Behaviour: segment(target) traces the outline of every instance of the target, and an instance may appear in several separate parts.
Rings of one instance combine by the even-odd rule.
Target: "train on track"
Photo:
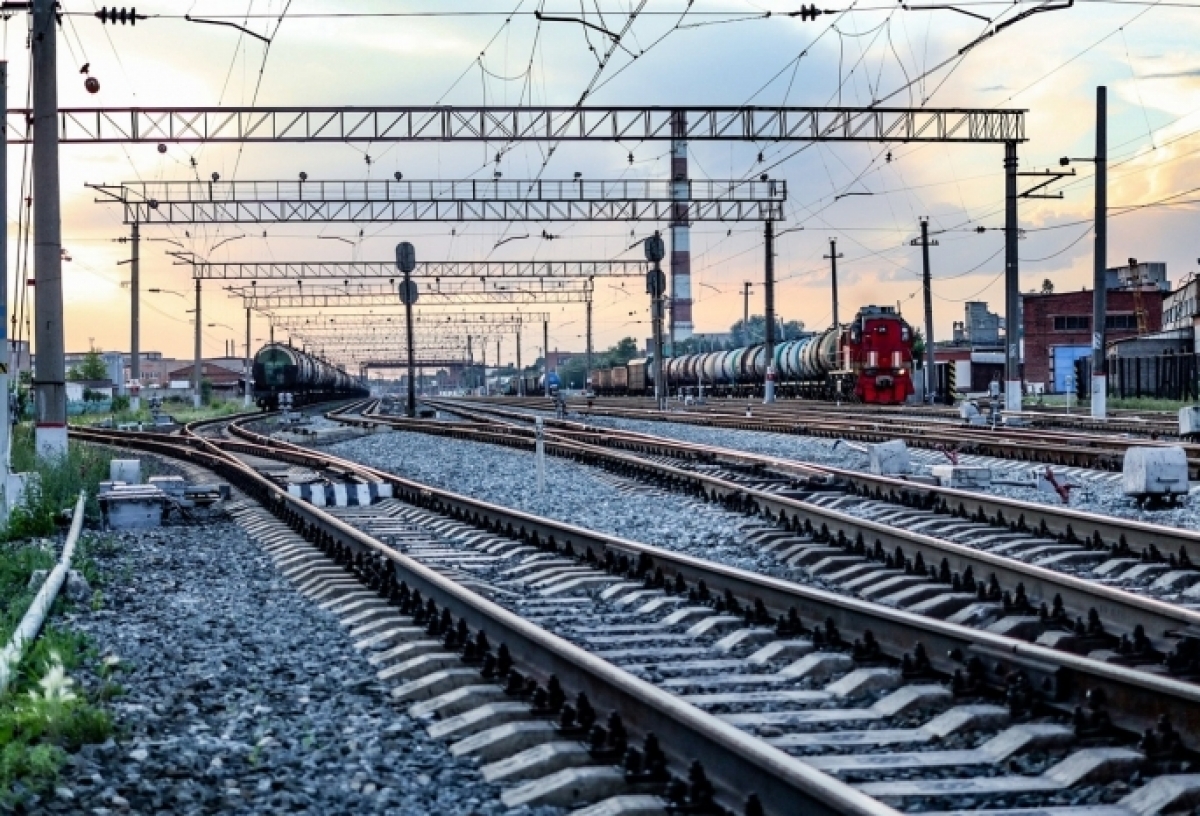
[[[288,345],[280,343],[267,343],[254,356],[252,371],[256,404],[264,410],[278,410],[280,393],[292,394],[292,406],[298,406],[325,401],[366,397],[370,392],[362,381],[329,362]]]
[[[884,405],[902,404],[914,391],[912,373],[914,336],[910,325],[890,306],[864,306],[851,323],[775,345],[776,395],[820,399],[837,399]],[[671,390],[702,386],[711,394],[735,396],[749,396],[761,393],[767,373],[766,349],[762,344],[729,350],[685,355],[666,360],[664,375]],[[653,358],[630,360],[626,365],[597,369],[589,372],[593,390],[600,395],[650,395],[654,391]],[[525,394],[541,393],[526,385]]]

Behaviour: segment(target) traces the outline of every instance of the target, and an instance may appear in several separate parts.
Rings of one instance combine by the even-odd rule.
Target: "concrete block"
[[[946,464],[931,466],[931,475],[944,487],[963,488],[981,488],[990,486],[992,478],[991,469],[986,467]]]
[[[660,797],[640,794],[615,796],[574,812],[569,816],[668,816],[668,802]]]
[[[1125,451],[1122,486],[1124,494],[1138,499],[1170,498],[1187,495],[1189,489],[1187,457],[1181,446],[1132,446]]]
[[[518,753],[534,746],[552,742],[561,738],[561,732],[551,723],[541,720],[530,720],[507,723],[487,729],[452,744],[449,750],[454,757],[477,756],[482,763],[490,763]]]
[[[127,484],[134,485],[141,483],[141,477],[140,460],[134,459],[113,459],[110,463],[110,480],[115,482],[119,481]]]
[[[508,790],[501,795],[501,800],[506,807],[515,808],[524,805],[531,807],[547,806],[552,807],[578,807],[614,796],[625,789],[624,772],[614,767],[604,766],[566,769]]]
[[[454,689],[478,683],[480,676],[477,670],[466,668],[460,669],[449,669],[433,673],[397,687],[391,693],[393,699],[400,703],[418,700],[426,700],[434,698]]]
[[[909,473],[911,469],[911,462],[907,446],[903,440],[891,440],[887,442],[870,445],[868,451],[870,472],[875,475],[901,475]]]
[[[503,701],[507,698],[503,689],[493,683],[484,685],[471,685],[451,690],[426,700],[412,704],[407,712],[415,719],[449,718],[485,704]]]
[[[1179,409],[1179,435],[1182,437],[1200,435],[1200,406],[1190,406]]]
[[[490,783],[520,781],[542,777],[566,769],[586,765],[592,760],[590,752],[582,743],[570,741],[561,741],[538,745],[511,756],[483,766],[481,770],[485,780]]]
[[[450,718],[433,723],[427,729],[428,734],[435,739],[449,739],[458,740],[505,723],[529,719],[531,715],[529,704],[522,702],[499,702],[485,705],[472,709]]]

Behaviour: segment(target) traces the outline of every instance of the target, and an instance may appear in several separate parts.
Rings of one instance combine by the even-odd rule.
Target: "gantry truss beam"
[[[265,296],[251,292],[237,293],[243,297],[242,307],[261,312],[270,312],[283,309],[339,308],[360,308],[393,306],[399,301],[396,291],[389,287],[374,287],[368,291],[335,291],[325,290],[318,292],[294,290]],[[442,292],[422,293],[423,303],[448,305],[521,304],[547,305],[552,304],[583,303],[592,300],[591,290],[495,291],[455,293]]]
[[[461,279],[448,281],[423,281],[418,284],[420,298],[427,303],[556,303],[585,302],[593,296],[593,282],[588,279],[522,280],[504,282]],[[348,285],[334,284],[326,281],[306,286],[299,280],[296,286],[272,285],[228,286],[225,290],[243,299],[243,307],[259,311],[281,308],[317,308],[333,306],[390,306],[399,304],[398,288],[388,284],[356,282]]]
[[[413,322],[415,327],[444,326],[455,328],[502,328],[508,326],[548,322],[550,318],[549,313],[539,312],[433,312],[419,311],[414,313]],[[365,314],[312,315],[284,315],[272,317],[273,325],[284,328],[301,327],[325,328],[330,327],[348,328],[387,325],[405,325],[404,313],[369,313]]]
[[[516,181],[495,179],[458,181],[411,181],[407,180],[349,181],[135,182],[116,185],[89,185],[104,197],[96,201],[121,203],[126,224],[187,224],[210,223],[542,221],[616,221],[667,220],[712,221],[783,220],[786,181],[551,180]]]
[[[355,344],[389,342],[404,344],[405,336],[403,327],[394,326],[376,331],[365,330],[335,330],[300,328],[287,329],[287,333],[294,338],[304,338],[306,342],[319,342],[345,344]],[[499,336],[520,334],[520,327],[514,324],[505,331],[492,330],[488,332],[441,334],[416,334],[415,342],[420,343],[433,341],[458,343],[465,348],[471,338],[476,342]]]
[[[309,107],[65,108],[58,111],[59,137],[63,143],[358,142],[668,141],[681,136],[691,141],[721,141],[792,142],[839,141],[904,143],[919,142],[962,142],[995,143],[1025,140],[1024,111],[945,108],[696,106],[692,107],[364,107]],[[9,108],[6,123],[9,142],[24,143],[32,138],[32,110]],[[683,123],[683,134],[673,131],[675,123]]]
[[[649,265],[642,261],[487,261],[469,262],[448,261],[444,262],[418,262],[412,274],[414,278],[436,279],[447,278],[599,278],[644,277]],[[201,262],[192,264],[194,277],[204,279],[231,280],[344,280],[367,278],[381,278],[394,279],[399,275],[394,261],[368,262],[271,262],[215,263]]]
[[[444,357],[442,358],[419,358],[413,361],[413,365],[418,368],[445,368],[449,369],[462,368],[473,365],[478,365],[468,361],[462,357],[458,358]],[[407,368],[409,362],[405,356],[401,358],[381,359],[373,359],[369,358],[354,362],[363,371],[370,369],[388,369]]]

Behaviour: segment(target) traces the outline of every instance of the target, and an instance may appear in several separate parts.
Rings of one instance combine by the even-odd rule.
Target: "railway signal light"
[[[114,7],[110,9],[107,7],[102,7],[99,11],[95,12],[95,16],[100,19],[102,23],[108,23],[115,24],[119,22],[123,25],[127,23],[132,26],[135,25],[138,19],[147,19],[146,15],[138,15],[135,8],[131,8],[127,9]]]

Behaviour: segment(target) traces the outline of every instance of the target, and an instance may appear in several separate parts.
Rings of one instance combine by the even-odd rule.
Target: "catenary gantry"
[[[275,107],[63,108],[57,116],[60,143],[214,143],[345,142],[668,141],[681,138],[691,141],[959,142],[980,143],[1020,142],[1026,140],[1024,110],[1004,109],[761,106],[477,107],[404,106],[316,107]],[[6,128],[10,143],[31,141],[33,116],[29,108],[8,109]]]
[[[414,279],[469,278],[598,278],[643,277],[649,267],[645,261],[430,261],[418,262],[412,275]],[[396,278],[398,274],[394,261],[361,262],[357,261],[313,261],[309,262],[247,262],[219,263],[201,262],[191,263],[194,278],[223,280],[313,280],[317,279],[344,280],[367,278]]]
[[[433,181],[427,180],[296,180],[140,182],[90,186],[102,196],[100,203],[121,203],[126,224],[437,222],[586,221],[663,221],[684,218],[688,221],[781,221],[788,188],[784,180],[502,180]]]

